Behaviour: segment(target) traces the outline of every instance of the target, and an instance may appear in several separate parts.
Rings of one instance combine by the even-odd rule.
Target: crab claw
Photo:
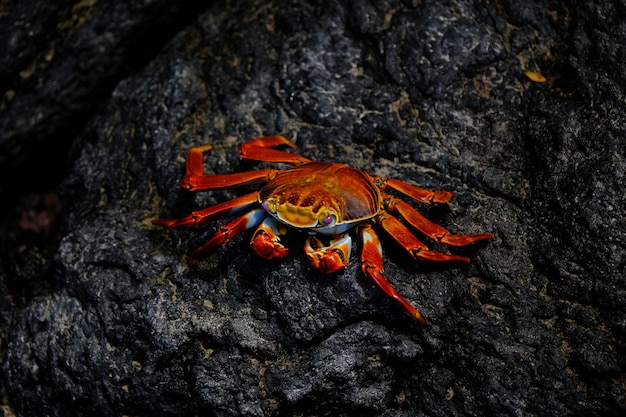
[[[262,223],[255,232],[250,242],[253,250],[258,256],[268,260],[275,259],[280,259],[286,257],[289,251],[280,242],[280,235],[283,235],[287,230],[285,226],[268,217]]]
[[[306,239],[305,246],[305,252],[313,266],[322,272],[329,274],[345,268],[348,264],[352,241],[350,237],[347,233],[343,233],[332,238],[328,245],[323,245],[320,239],[315,236],[310,236]]]

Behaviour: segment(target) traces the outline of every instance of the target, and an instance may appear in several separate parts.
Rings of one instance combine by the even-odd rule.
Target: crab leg
[[[203,153],[212,149],[213,149],[213,145],[204,145],[202,146],[194,147],[189,150],[186,157],[186,174],[194,176],[204,176],[203,159]]]
[[[212,189],[221,189],[239,185],[259,183],[266,183],[272,180],[281,170],[263,169],[254,171],[231,174],[215,175],[204,175],[203,156],[204,152],[214,149],[212,145],[205,145],[196,147],[190,149],[187,154],[185,163],[186,173],[180,183],[181,187],[189,191],[200,191]]]
[[[352,240],[347,232],[333,236],[329,241],[328,245],[324,245],[320,239],[313,235],[308,237],[305,242],[305,252],[313,266],[322,272],[329,274],[345,268],[347,266],[351,249]]]
[[[428,247],[418,240],[404,224],[394,217],[384,212],[375,219],[391,237],[404,247],[407,252],[416,260],[443,262],[449,261],[463,263],[470,263],[470,259],[466,257],[451,255],[429,250]]]
[[[163,226],[174,229],[187,228],[193,228],[198,227],[212,220],[239,213],[247,209],[252,205],[257,203],[258,196],[258,192],[253,192],[246,195],[193,212],[189,215],[180,219],[153,219],[152,224]]]
[[[284,235],[288,230],[285,224],[280,223],[273,218],[267,217],[259,226],[255,232],[250,242],[253,250],[257,253],[257,255],[265,259],[280,259],[286,257],[288,254],[288,249],[284,247],[280,241],[280,236]]]
[[[451,246],[464,246],[476,242],[494,238],[494,233],[472,234],[451,234],[445,229],[429,220],[407,203],[391,196],[384,196],[385,206],[388,211],[398,214],[414,227],[432,239],[440,243]]]
[[[404,194],[416,200],[427,204],[440,203],[446,203],[453,197],[453,193],[448,191],[433,191],[421,188],[396,179],[389,179],[376,177],[372,178],[382,191],[386,190],[387,188],[391,188]]]
[[[245,159],[267,162],[284,163],[299,165],[311,162],[310,160],[301,156],[280,150],[271,149],[272,146],[286,145],[295,149],[295,144],[282,136],[268,136],[254,139],[246,143],[242,144],[239,148],[240,158]]]
[[[409,313],[423,325],[427,324],[419,312],[401,295],[395,290],[383,275],[384,270],[383,266],[382,249],[379,239],[370,224],[365,223],[357,226],[357,230],[362,240],[362,247],[361,260],[363,273],[371,279],[384,293],[398,301]]]
[[[259,183],[265,183],[269,182],[279,174],[282,170],[270,169],[262,169],[258,170],[231,174],[205,175],[199,175],[187,173],[181,181],[180,186],[185,189],[192,192],[227,188],[235,186]]]
[[[265,216],[266,213],[263,209],[259,208],[251,211],[244,215],[239,217],[227,224],[220,227],[214,235],[203,245],[190,254],[189,259],[192,263],[197,262],[199,258],[206,256],[213,252],[221,245],[230,241],[230,240],[244,231],[259,225]]]

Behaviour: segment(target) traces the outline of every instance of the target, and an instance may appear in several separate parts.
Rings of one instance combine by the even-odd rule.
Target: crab
[[[242,159],[293,165],[287,169],[264,169],[230,174],[204,175],[203,154],[213,148],[210,144],[189,149],[186,159],[186,173],[179,185],[191,192],[221,189],[250,184],[264,184],[260,190],[194,212],[180,219],[153,219],[152,224],[174,229],[199,227],[213,220],[234,215],[240,215],[227,224],[220,227],[206,243],[191,253],[189,259],[192,264],[215,251],[218,247],[248,229],[256,228],[250,241],[253,251],[263,259],[283,259],[290,252],[280,240],[291,228],[308,233],[303,248],[313,267],[328,274],[343,270],[348,264],[352,243],[351,230],[355,229],[361,241],[361,270],[386,294],[397,301],[408,313],[422,324],[426,323],[420,312],[398,293],[384,276],[382,248],[375,229],[382,229],[404,248],[412,258],[421,261],[469,263],[469,258],[431,250],[415,236],[409,226],[438,243],[448,246],[463,246],[494,238],[494,233],[468,234],[452,234],[442,227],[430,221],[408,203],[388,193],[393,190],[421,203],[430,204],[447,203],[453,196],[452,192],[427,190],[396,179],[372,176],[362,170],[338,163],[312,161],[299,155],[274,148],[282,145],[295,148],[295,144],[282,136],[267,136],[254,139],[240,146],[239,153]]]

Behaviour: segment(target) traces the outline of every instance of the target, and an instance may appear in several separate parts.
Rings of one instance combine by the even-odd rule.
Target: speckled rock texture
[[[45,248],[24,247],[15,255],[4,255],[0,273],[2,333],[0,390],[4,415],[35,416],[543,416],[622,415],[626,412],[626,241],[625,160],[626,114],[626,5],[618,1],[564,3],[560,2],[382,1],[241,1],[208,4],[138,71],[115,78],[113,91],[94,105],[73,144],[72,167],[59,186],[64,222]],[[304,237],[294,232],[287,240],[293,255],[281,262],[260,261],[249,248],[249,234],[234,239],[194,268],[185,255],[206,241],[222,222],[194,231],[172,231],[152,226],[152,218],[176,217],[253,190],[255,186],[192,194],[180,188],[186,150],[210,142],[214,147],[204,158],[209,173],[231,173],[265,165],[238,159],[237,146],[255,136],[281,134],[293,140],[306,158],[347,163],[376,175],[398,178],[426,188],[454,191],[455,197],[447,206],[417,207],[430,219],[457,233],[494,232],[495,240],[461,249],[447,249],[425,240],[433,248],[472,257],[471,266],[417,264],[388,238],[383,238],[386,276],[424,315],[429,324],[423,328],[361,274],[356,246],[347,270],[327,277],[312,268],[301,250]],[[543,74],[547,82],[533,82],[524,72]],[[74,95],[76,107],[89,105]],[[1,114],[4,127],[11,112]]]

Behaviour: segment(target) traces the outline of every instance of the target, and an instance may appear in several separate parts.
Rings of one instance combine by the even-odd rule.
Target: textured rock
[[[133,0],[113,5],[106,2],[89,1],[77,2],[66,1],[42,2],[35,0],[26,0],[4,4],[0,19],[0,87],[3,91],[0,106],[0,191],[43,183],[48,187],[65,172],[67,154],[72,138],[82,130],[88,117],[105,101],[118,80],[144,65],[180,27],[193,20],[201,5],[194,1],[185,0],[176,2],[160,0],[149,1]]]
[[[175,37],[143,71],[121,80],[100,112],[91,118],[77,145],[77,159],[60,188],[66,222],[52,256],[40,255],[47,266],[26,274],[27,257],[0,270],[4,277],[39,275],[47,280],[46,289],[12,307],[2,349],[2,379],[6,408],[19,416],[160,415],[269,416],[274,415],[468,415],[618,415],[624,413],[625,257],[624,125],[624,9],[616,1],[566,8],[562,3],[480,4],[473,2],[320,2],[310,5],[249,1],[214,5]],[[453,190],[456,196],[447,207],[421,207],[428,217],[457,233],[494,231],[494,241],[453,252],[470,256],[474,262],[468,267],[417,264],[384,238],[386,276],[424,315],[430,324],[423,329],[361,275],[356,255],[345,272],[326,277],[311,268],[301,251],[303,236],[289,236],[293,256],[279,263],[260,261],[250,251],[247,236],[235,239],[194,269],[184,255],[204,242],[216,226],[190,231],[167,231],[150,225],[154,217],[179,217],[204,206],[239,195],[240,189],[190,194],[179,188],[187,148],[208,142],[216,146],[205,158],[208,171],[222,173],[254,169],[258,164],[237,159],[236,145],[262,134],[282,134],[294,140],[305,157],[349,163],[375,174],[407,180],[427,188]],[[522,74],[526,69],[545,74],[547,83],[534,83]]]

